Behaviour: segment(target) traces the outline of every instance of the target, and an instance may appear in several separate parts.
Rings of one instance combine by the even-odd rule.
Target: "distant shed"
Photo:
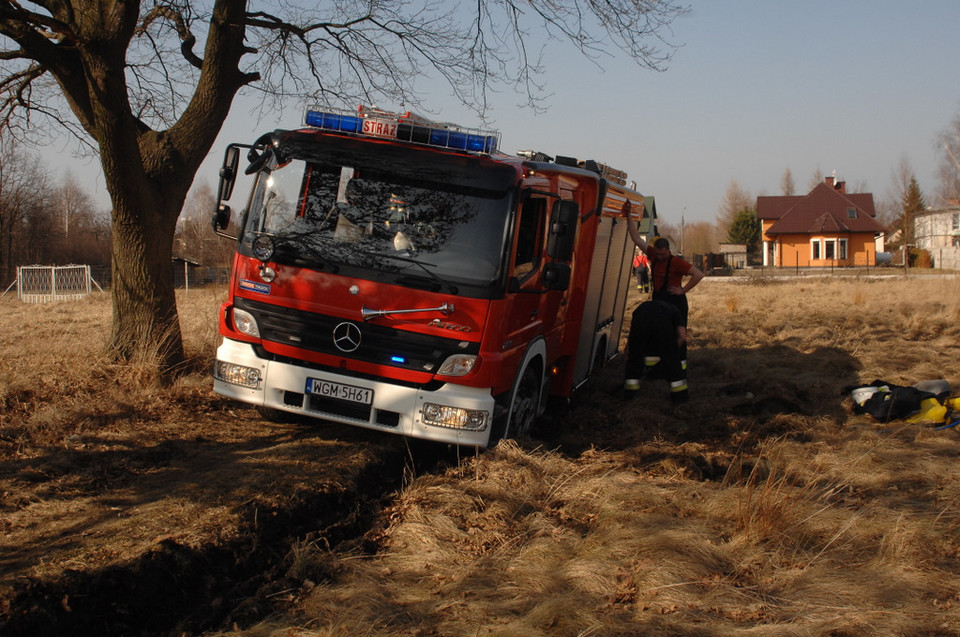
[[[731,269],[744,269],[747,265],[747,244],[719,243],[719,251],[724,257],[724,261]]]

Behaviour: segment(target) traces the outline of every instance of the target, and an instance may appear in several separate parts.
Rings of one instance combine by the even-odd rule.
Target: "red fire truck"
[[[499,152],[499,134],[433,122],[409,113],[394,114],[361,106],[357,111],[308,111],[305,128],[269,132],[251,145],[229,144],[221,171],[214,229],[238,240],[228,295],[218,317],[222,337],[214,368],[215,392],[257,406],[264,414],[295,414],[445,443],[482,447],[529,431],[551,397],[566,398],[617,351],[634,254],[626,223],[641,223],[641,233],[650,232],[653,221],[644,211],[644,196],[624,184],[626,175],[596,162],[523,151],[512,156]],[[231,220],[230,202],[243,149],[255,184],[242,210]]]

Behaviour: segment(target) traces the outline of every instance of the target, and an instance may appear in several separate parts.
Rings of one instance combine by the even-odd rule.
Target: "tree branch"
[[[164,18],[171,22],[181,41],[180,49],[185,60],[197,69],[202,69],[203,60],[193,52],[193,48],[196,43],[196,38],[191,31],[183,14],[179,11],[174,10],[172,6],[156,6],[144,18],[134,34],[139,36],[146,33],[154,21]]]

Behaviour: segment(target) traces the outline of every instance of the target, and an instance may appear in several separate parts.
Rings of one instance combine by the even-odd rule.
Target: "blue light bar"
[[[406,358],[399,356],[393,355],[395,356],[391,356],[391,361],[395,363],[404,364],[406,363]]]
[[[306,116],[306,124],[320,129],[352,133],[369,134],[376,137],[384,137],[449,149],[491,154],[498,148],[499,135],[480,131],[467,132],[452,124],[434,124],[421,119],[415,122],[406,116],[386,113],[378,111],[371,116],[309,110]],[[364,125],[366,121],[369,125],[365,130]],[[381,127],[382,122],[388,123]]]
[[[430,144],[447,148],[489,153],[493,152],[496,148],[497,138],[493,136],[466,133],[461,131],[455,131],[444,129],[430,129]]]
[[[326,113],[315,111],[308,111],[306,118],[307,125],[325,129],[346,132],[360,132],[362,127],[362,121],[360,117],[350,115],[334,113]]]

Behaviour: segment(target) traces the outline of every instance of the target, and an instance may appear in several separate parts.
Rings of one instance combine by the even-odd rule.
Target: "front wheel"
[[[511,404],[506,431],[506,437],[516,437],[530,434],[536,420],[540,399],[541,384],[539,374],[532,364],[526,368],[514,394]]]
[[[540,395],[540,379],[536,365],[530,365],[524,371],[520,381],[512,393],[502,396],[497,400],[498,404],[488,445],[491,449],[502,439],[530,434],[536,419]]]

